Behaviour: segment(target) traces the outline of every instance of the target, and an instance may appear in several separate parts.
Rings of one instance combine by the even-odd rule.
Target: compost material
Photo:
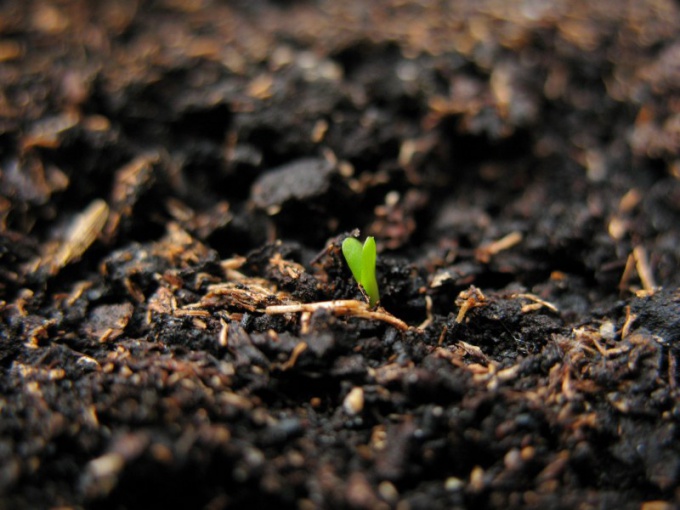
[[[440,509],[575,508],[670,510],[680,503],[680,6],[671,0],[614,1],[382,1],[10,0],[0,3],[0,508],[269,508]],[[347,236],[376,237],[380,306],[370,307],[342,257],[341,244]]]

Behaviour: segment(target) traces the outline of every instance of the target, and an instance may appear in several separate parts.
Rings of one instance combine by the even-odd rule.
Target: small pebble
[[[362,411],[364,406],[364,393],[362,387],[354,387],[350,391],[345,398],[343,402],[343,408],[346,414],[352,416],[356,415]]]

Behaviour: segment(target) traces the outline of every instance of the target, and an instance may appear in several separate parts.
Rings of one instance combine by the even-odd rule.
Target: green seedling
[[[380,299],[376,275],[376,245],[374,237],[367,237],[363,245],[357,239],[349,237],[345,239],[342,244],[342,252],[355,279],[363,290],[368,299],[370,306],[375,306]]]

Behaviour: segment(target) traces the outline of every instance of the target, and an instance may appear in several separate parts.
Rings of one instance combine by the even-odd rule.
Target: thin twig
[[[314,312],[318,310],[327,310],[336,315],[341,316],[352,316],[381,321],[391,325],[401,331],[406,331],[409,327],[406,323],[381,308],[371,309],[368,304],[357,300],[335,300],[331,301],[310,303],[300,303],[269,306],[265,308],[265,313],[272,314],[298,313],[305,312]]]

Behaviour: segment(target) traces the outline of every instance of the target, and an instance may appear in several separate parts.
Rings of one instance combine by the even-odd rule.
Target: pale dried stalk
[[[51,269],[54,273],[72,261],[78,259],[90,246],[96,239],[101,232],[107,220],[109,212],[109,207],[105,201],[99,199],[94,201],[81,213],[75,218],[66,238],[58,251],[55,255],[51,265]]]
[[[526,305],[522,308],[522,312],[526,313],[526,312],[535,310],[544,307],[556,313],[560,313],[556,306],[549,302],[544,300],[533,294],[527,293],[518,293],[511,296],[513,298],[520,298],[529,300],[533,302],[536,306],[530,305]]]
[[[409,328],[407,324],[380,308],[372,310],[367,303],[356,300],[335,300],[330,301],[311,303],[298,303],[283,305],[267,306],[265,312],[269,314],[301,313],[306,312],[312,312],[323,309],[327,310],[336,315],[358,317],[381,321],[391,325],[401,331],[405,331]]]
[[[653,293],[656,290],[657,286],[650,267],[646,251],[643,246],[638,245],[633,250],[633,254],[636,266],[635,266],[641,282],[645,291],[649,293]]]

